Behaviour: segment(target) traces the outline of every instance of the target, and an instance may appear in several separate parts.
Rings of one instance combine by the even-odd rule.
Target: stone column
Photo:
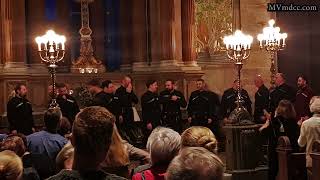
[[[92,37],[93,41],[92,43],[96,58],[100,60],[104,61],[104,46],[105,40],[104,33],[104,13],[111,13],[109,12],[105,12],[104,7],[104,2],[100,0],[96,0],[90,4],[90,14],[92,18],[90,20],[90,27],[92,30]]]
[[[195,9],[194,0],[183,0],[183,2],[181,5],[181,11],[182,31],[182,58],[185,63],[193,63],[195,60],[195,52],[193,46],[193,32],[195,13]]]
[[[169,61],[167,60],[174,61],[181,61],[182,57],[182,50],[181,46],[182,42],[181,35],[181,0],[161,0],[160,3],[160,22],[161,36],[160,40],[162,52],[160,57],[162,61]]]
[[[26,31],[25,24],[26,20],[25,13],[25,0],[1,0],[1,22],[2,40],[3,44],[2,46],[3,52],[2,56],[5,69],[3,70],[7,73],[25,73],[26,71],[25,60],[26,62]]]
[[[160,23],[160,4],[161,0],[152,0],[150,1],[149,2],[149,9],[150,15],[149,19],[150,25],[149,29],[150,35],[150,44],[151,48],[150,49],[152,63],[161,61],[160,60],[161,50],[160,38],[161,34]]]
[[[132,0],[120,0],[120,28],[121,32],[120,37],[120,45],[122,53],[122,59],[121,70],[125,71],[129,71],[131,70],[132,58],[132,50],[133,46],[132,45],[133,41],[132,40],[134,35],[132,34],[131,33],[130,29],[132,29],[131,17],[132,13]]]
[[[37,52],[38,50],[37,45],[34,40],[37,36],[41,36],[45,34],[48,29],[48,22],[45,21],[45,1],[43,0],[42,1],[36,0],[30,0],[26,1],[26,8],[28,13],[26,19],[28,23],[23,26],[26,26],[28,30],[27,38],[28,37],[27,41],[28,51],[28,63],[32,66],[31,70],[35,73],[46,73],[48,72],[45,64],[40,62],[42,61],[41,60]],[[49,27],[52,28],[54,27]]]
[[[146,4],[145,0],[135,0],[133,1],[132,2],[132,29],[133,45],[132,49],[133,55],[133,61],[134,63],[138,62],[142,62],[146,61],[147,53],[146,32],[146,13],[145,4]]]

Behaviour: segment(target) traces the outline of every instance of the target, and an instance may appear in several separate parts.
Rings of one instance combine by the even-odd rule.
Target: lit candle
[[[38,43],[38,51],[41,51],[41,47],[42,39],[41,37],[36,37],[36,40],[35,38],[37,45]]]

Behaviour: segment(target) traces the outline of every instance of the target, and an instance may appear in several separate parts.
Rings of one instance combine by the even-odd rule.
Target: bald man
[[[269,108],[269,112],[274,113],[280,101],[285,99],[291,101],[292,103],[295,101],[296,91],[295,89],[287,84],[286,83],[286,79],[284,74],[282,73],[277,73],[275,77],[275,82],[276,88],[271,92],[270,93],[270,99]]]
[[[257,89],[256,93],[255,94],[255,98],[254,115],[254,119],[256,123],[264,123],[265,119],[263,110],[267,110],[269,105],[269,91],[265,85],[261,75],[257,75],[254,80],[254,83]]]

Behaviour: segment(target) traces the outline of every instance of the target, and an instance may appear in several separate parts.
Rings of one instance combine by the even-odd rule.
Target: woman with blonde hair
[[[23,165],[21,160],[19,156],[18,156],[13,152],[9,150],[5,150],[5,151],[0,152],[0,179],[3,180],[20,180],[22,177],[23,169]]]
[[[115,125],[114,128],[112,136],[112,140],[106,157],[104,161],[100,164],[103,170],[109,173],[114,174],[127,178],[129,178],[129,162],[130,164],[129,155],[127,149]]]
[[[218,145],[218,141],[216,140],[215,136],[211,130],[209,128],[201,126],[194,126],[187,129],[182,133],[181,138],[181,146],[182,148],[187,147],[203,147],[212,152],[216,154],[217,154]]]
[[[73,161],[74,152],[74,148],[70,142],[64,146],[58,154],[56,158],[56,165],[57,171],[59,171],[63,169],[67,169],[71,170],[72,169]]]
[[[276,150],[278,140],[280,136],[286,136],[289,138],[293,151],[293,152],[297,152],[299,149],[297,141],[299,136],[299,127],[296,121],[296,113],[293,105],[290,101],[286,100],[281,100],[278,105],[276,109],[274,117],[270,117],[272,116],[265,111],[266,118],[266,122],[259,130],[263,136],[268,138],[269,146],[268,150],[269,170],[268,172],[269,180],[273,180],[276,178],[278,171],[278,158]]]

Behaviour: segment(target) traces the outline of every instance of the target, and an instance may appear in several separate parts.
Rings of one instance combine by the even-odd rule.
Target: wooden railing
[[[307,178],[306,160],[306,156],[305,153],[294,153],[292,148],[291,145],[289,138],[285,136],[279,137],[277,151],[278,155],[279,169],[278,173],[277,180],[306,180]]]

